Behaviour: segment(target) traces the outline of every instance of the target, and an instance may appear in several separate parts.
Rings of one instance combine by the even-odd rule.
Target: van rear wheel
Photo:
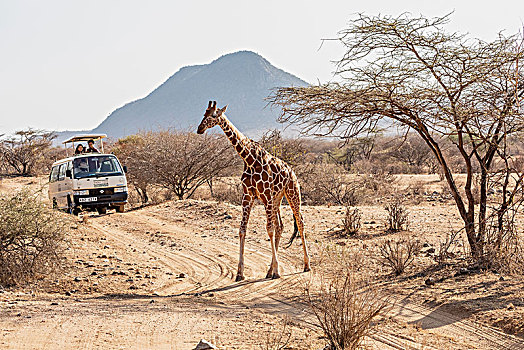
[[[98,214],[103,215],[101,214],[106,214],[107,212],[107,207],[97,207],[96,209],[98,213]]]

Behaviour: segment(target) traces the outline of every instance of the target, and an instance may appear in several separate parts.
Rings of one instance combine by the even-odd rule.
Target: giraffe
[[[257,143],[243,135],[227,118],[225,114],[227,105],[219,110],[216,106],[216,101],[209,101],[208,107],[204,113],[204,117],[198,128],[197,133],[202,134],[208,129],[218,125],[224,132],[244,162],[244,169],[241,179],[243,191],[242,204],[242,217],[239,230],[240,246],[239,260],[236,281],[244,280],[244,249],[246,232],[251,209],[256,198],[260,199],[265,208],[267,220],[266,228],[271,244],[272,260],[266,278],[276,279],[280,277],[278,264],[277,253],[283,227],[280,212],[280,207],[283,197],[285,196],[292,210],[295,221],[295,230],[289,242],[290,245],[299,232],[302,242],[304,261],[304,272],[310,271],[310,261],[304,231],[304,224],[300,209],[301,204],[299,184],[296,175],[288,164],[266,151]]]

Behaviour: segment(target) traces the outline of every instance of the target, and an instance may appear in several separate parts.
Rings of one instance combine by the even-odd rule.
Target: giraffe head
[[[209,101],[208,107],[204,113],[204,117],[197,130],[197,134],[203,134],[205,130],[206,130],[215,126],[220,122],[220,118],[227,108],[227,105],[219,110],[216,106],[216,101]]]

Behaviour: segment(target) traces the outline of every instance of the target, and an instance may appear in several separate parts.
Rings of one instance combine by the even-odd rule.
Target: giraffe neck
[[[229,140],[237,152],[247,165],[252,165],[247,161],[253,159],[250,156],[249,159],[246,159],[250,153],[249,151],[250,139],[244,135],[230,122],[224,114],[222,114],[221,119],[218,124],[222,129]]]

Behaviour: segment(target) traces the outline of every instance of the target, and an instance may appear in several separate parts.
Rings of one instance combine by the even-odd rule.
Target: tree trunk
[[[471,251],[471,254],[474,259],[477,259],[481,257],[483,253],[483,241],[479,237],[481,236],[476,234],[474,216],[468,215],[468,218],[472,219],[465,221],[465,229]]]

